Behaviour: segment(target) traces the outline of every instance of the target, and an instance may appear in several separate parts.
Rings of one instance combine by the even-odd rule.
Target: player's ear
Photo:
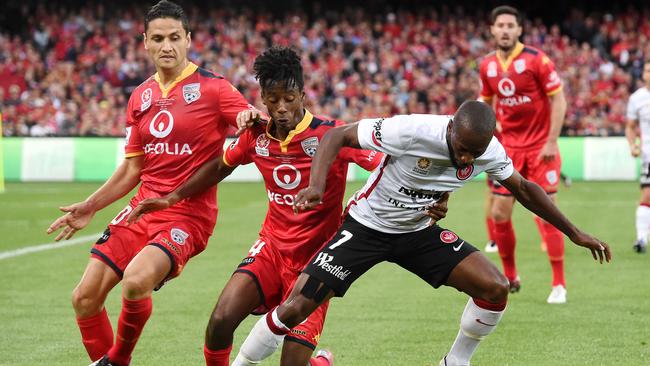
[[[147,38],[146,33],[141,34],[143,35],[143,43],[145,50],[148,50],[147,42]]]
[[[186,48],[189,49],[191,45],[191,32],[188,32],[187,35],[187,44]]]

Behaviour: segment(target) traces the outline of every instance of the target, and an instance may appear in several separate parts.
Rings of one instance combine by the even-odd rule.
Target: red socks
[[[314,357],[309,360],[309,366],[330,366],[330,362],[324,357]]]
[[[204,355],[206,363],[206,366],[229,366],[229,358],[232,348],[232,343],[230,346],[224,349],[218,350],[212,350],[208,349],[207,345],[204,345]]]
[[[148,319],[152,312],[152,299],[150,297],[140,300],[134,300],[122,299],[122,309],[118,323],[116,340],[115,344],[108,352],[108,356],[113,364],[124,365],[128,365],[130,361],[132,352],[141,333]]]
[[[516,244],[515,235],[511,219],[502,223],[494,222],[494,235],[502,262],[505,276],[511,281],[515,280],[517,276],[517,273],[515,261],[515,246]]]
[[[81,333],[83,343],[92,362],[101,358],[113,345],[114,336],[112,327],[105,308],[103,308],[101,312],[96,315],[86,318],[77,318],[77,322]]]
[[[553,286],[561,285],[566,287],[564,275],[564,268],[563,264],[564,260],[564,237],[562,233],[552,225],[544,221],[541,227],[541,234],[543,239],[547,245],[547,252],[552,269],[553,275]]]
[[[495,224],[494,220],[490,217],[486,217],[486,224],[487,228],[488,238],[490,241],[496,242],[495,237]]]

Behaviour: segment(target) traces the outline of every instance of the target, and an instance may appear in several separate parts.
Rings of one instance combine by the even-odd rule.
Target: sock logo
[[[476,318],[476,322],[480,323],[480,324],[488,326],[492,326],[493,327],[497,325],[498,324],[489,324],[482,321],[478,318]]]

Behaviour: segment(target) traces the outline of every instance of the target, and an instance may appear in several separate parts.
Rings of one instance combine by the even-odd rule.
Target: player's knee
[[[498,304],[506,303],[509,292],[509,283],[506,277],[499,272],[492,277],[489,285],[485,291],[482,299],[486,301],[491,303]]]
[[[96,314],[100,312],[104,304],[95,296],[93,296],[93,293],[88,291],[84,291],[78,287],[73,290],[71,300],[75,312],[78,317],[88,317]]]
[[[123,291],[123,295],[126,299],[133,300],[140,299],[149,296],[152,290],[151,286],[147,285],[143,279],[136,275],[128,276],[126,272],[122,281]]]
[[[510,216],[509,211],[502,208],[496,206],[496,205],[492,208],[491,212],[491,216],[494,221],[498,223],[504,222],[509,220]]]

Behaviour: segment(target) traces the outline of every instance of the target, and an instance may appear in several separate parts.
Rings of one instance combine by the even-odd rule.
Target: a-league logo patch
[[[453,232],[448,230],[443,230],[440,234],[440,240],[443,242],[448,244],[456,242],[458,240],[458,236]]]
[[[431,160],[430,160],[426,158],[421,158],[417,160],[416,165],[412,170],[414,172],[421,175],[426,175],[428,174],[431,167]]]
[[[141,99],[142,103],[140,109],[142,111],[144,111],[150,107],[152,102],[152,90],[151,88],[147,88],[141,95]]]
[[[268,148],[270,144],[270,140],[269,139],[265,134],[262,134],[257,137],[256,141],[256,145],[255,149],[257,154],[263,156],[269,156],[269,150]]]
[[[178,228],[172,228],[170,232],[170,235],[173,241],[181,245],[184,245],[186,240],[189,236],[189,234]]]
[[[196,101],[200,98],[201,94],[200,89],[200,83],[193,83],[185,85],[184,84],[182,91],[184,100],[185,100],[187,104],[189,104]]]
[[[301,144],[303,151],[309,156],[313,158],[317,150],[319,142],[317,137],[311,137],[301,141]]]
[[[472,175],[474,168],[473,164],[463,168],[458,168],[456,173],[457,179],[461,180],[465,180],[469,178]]]

